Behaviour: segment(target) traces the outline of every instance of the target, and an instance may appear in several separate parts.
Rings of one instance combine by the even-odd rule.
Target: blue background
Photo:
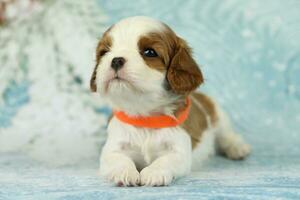
[[[181,36],[186,39],[194,51],[194,55],[204,74],[205,82],[199,89],[214,97],[224,108],[229,114],[237,131],[241,133],[252,146],[253,151],[249,159],[239,162],[230,161],[220,157],[216,157],[207,162],[200,171],[178,180],[172,186],[160,188],[116,188],[96,177],[97,162],[91,161],[82,166],[70,166],[58,168],[48,167],[15,153],[0,154],[0,199],[158,199],[300,199],[300,41],[300,1],[294,0],[281,1],[271,0],[260,1],[256,0],[247,1],[229,0],[224,1],[216,0],[193,0],[187,1],[179,0],[149,1],[108,0],[110,1],[98,0],[96,6],[108,17],[103,27],[107,27],[124,17],[135,15],[147,15],[161,20],[168,24]],[[10,122],[20,106],[25,106],[30,100],[30,96],[25,94],[30,84],[25,80],[20,84],[11,83],[2,95],[5,103],[0,106],[0,126],[4,132],[6,126],[12,126]],[[98,115],[107,115],[108,111],[103,109]]]

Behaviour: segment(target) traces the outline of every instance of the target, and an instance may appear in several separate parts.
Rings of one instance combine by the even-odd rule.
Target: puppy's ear
[[[97,90],[96,81],[96,77],[97,71],[96,73],[97,69],[97,64],[94,68],[90,81],[90,88],[92,92],[96,92]]]
[[[93,71],[90,81],[90,88],[92,92],[96,92],[97,90],[96,80],[97,74],[97,69],[100,62],[101,57],[107,52],[108,52],[112,44],[112,41],[109,35],[108,34],[112,27],[112,25],[103,35],[99,42],[98,43],[96,50],[96,64]]]
[[[177,43],[175,51],[173,58],[171,58],[171,61],[167,71],[167,80],[171,88],[175,93],[180,94],[184,94],[192,91],[198,87],[202,82],[203,84],[203,77],[201,72],[197,64],[193,58],[192,57],[190,48],[184,40],[178,37],[177,38]]]
[[[96,49],[96,63],[91,77],[90,82],[90,88],[92,92],[96,92],[97,90],[96,79],[97,73],[97,69],[100,61],[100,57],[99,48],[100,48],[102,39],[98,42]]]

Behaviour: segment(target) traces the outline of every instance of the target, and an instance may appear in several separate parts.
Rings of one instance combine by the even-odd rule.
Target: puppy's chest
[[[113,118],[109,126],[108,131],[111,139],[118,139],[118,145],[122,151],[135,160],[143,160],[147,163],[150,163],[158,157],[168,152],[173,150],[180,141],[182,141],[182,137],[189,138],[188,134],[181,128],[171,128],[157,129],[137,128],[123,123],[114,118]]]
[[[130,136],[126,139],[121,142],[121,147],[122,151],[129,155],[136,160],[143,160],[147,163],[151,163],[153,160],[169,151],[170,151],[174,148],[175,142],[168,138],[167,133],[165,134],[160,132],[154,131],[142,130],[138,130],[140,131],[128,133]],[[174,137],[176,136],[172,136],[170,137]]]

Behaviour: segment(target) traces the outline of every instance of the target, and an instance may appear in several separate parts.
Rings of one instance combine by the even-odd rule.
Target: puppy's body
[[[101,155],[100,164],[100,173],[107,178],[120,185],[167,185],[175,178],[188,174],[193,166],[198,166],[206,157],[217,149],[228,157],[234,159],[243,159],[249,152],[249,147],[231,128],[227,118],[218,106],[208,97],[201,93],[192,92],[203,82],[202,74],[196,63],[191,56],[190,50],[186,43],[180,38],[168,27],[162,23],[146,17],[133,17],[121,21],[113,26],[105,33],[97,48],[97,63],[91,81],[91,89],[100,92],[108,101],[115,110],[120,110],[132,117],[145,116],[155,116],[160,115],[176,117],[176,114],[187,107],[185,99],[189,98],[191,102],[190,112],[186,120],[177,126],[158,128],[137,127],[119,120],[116,116],[111,119],[108,126],[108,138]]]
[[[107,141],[103,149],[100,162],[101,164],[100,172],[116,183],[127,185],[167,185],[171,182],[173,178],[179,177],[189,173],[191,169],[198,170],[202,162],[210,155],[214,154],[217,149],[231,159],[241,159],[249,153],[249,146],[243,142],[241,138],[233,132],[223,112],[216,107],[212,108],[215,113],[210,113],[209,109],[205,106],[206,100],[194,98],[204,94],[195,93],[190,96],[192,96],[192,110],[189,117],[183,125],[177,127],[158,129],[138,128],[124,123],[113,117],[108,126],[108,136]],[[193,117],[192,113],[196,113]],[[211,106],[216,106],[212,103]]]

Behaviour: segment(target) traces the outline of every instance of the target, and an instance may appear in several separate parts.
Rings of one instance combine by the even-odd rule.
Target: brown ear
[[[191,55],[191,51],[190,49],[184,40],[178,37],[177,40],[177,45],[174,56],[171,60],[170,65],[167,72],[167,80],[171,88],[175,93],[182,94],[190,92],[197,88],[203,81],[203,77],[201,72],[197,64],[194,60]]]
[[[98,43],[96,49],[96,63],[91,77],[90,82],[90,88],[92,92],[96,92],[97,90],[96,80],[97,70],[100,58],[99,47],[100,49],[102,38]]]
[[[97,69],[100,62],[100,58],[108,51],[112,43],[112,41],[108,34],[112,27],[112,26],[105,32],[104,33],[102,37],[98,43],[96,50],[96,64],[93,71],[90,81],[90,88],[92,92],[96,92],[97,90],[96,79],[97,73]]]
[[[96,74],[98,62],[94,68],[90,81],[90,88],[92,92],[96,92],[97,91],[96,80]]]

